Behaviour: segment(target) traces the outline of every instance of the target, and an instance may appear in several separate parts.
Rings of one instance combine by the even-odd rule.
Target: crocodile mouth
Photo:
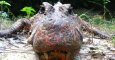
[[[38,57],[39,55],[40,60],[72,60],[70,52],[63,51],[51,50],[50,51],[41,53],[37,53]]]

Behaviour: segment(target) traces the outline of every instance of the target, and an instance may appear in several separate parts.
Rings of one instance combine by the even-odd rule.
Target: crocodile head
[[[53,59],[62,60],[71,60],[77,55],[79,51],[81,46],[82,36],[79,30],[79,26],[75,16],[72,10],[72,8],[70,4],[63,4],[59,2],[54,5],[54,6],[50,4],[47,2],[43,2],[43,4],[40,10],[37,15],[33,16],[37,18],[34,18],[34,20],[35,20],[32,26],[32,32],[31,37],[33,48],[35,52],[39,53],[40,57],[41,60],[43,59],[48,60],[55,60]]]

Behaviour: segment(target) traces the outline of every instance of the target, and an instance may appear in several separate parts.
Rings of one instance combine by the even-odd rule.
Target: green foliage
[[[111,14],[108,8],[107,7],[108,3],[112,2],[109,0],[92,0],[94,1],[90,0],[88,2],[98,5],[103,8],[104,13],[103,14],[105,20],[105,17],[106,13],[109,13],[110,17],[112,18]]]
[[[90,23],[98,25],[104,24],[105,22],[105,21],[102,16],[96,15],[98,16],[94,16],[90,21]]]
[[[97,5],[104,6],[102,5],[106,5],[110,2],[112,1],[108,0],[87,0],[88,2],[93,3]]]
[[[112,18],[112,19],[107,19],[108,18],[104,19],[103,15],[100,15],[99,12],[96,12],[96,11],[89,11],[89,10],[87,11],[85,10],[85,11],[81,11],[82,9],[80,11],[78,9],[77,12],[79,12],[80,14],[78,14],[82,19],[90,23],[91,24],[98,27],[96,27],[103,31],[103,30],[108,32],[112,34],[115,33],[115,18]],[[89,11],[89,12],[88,11]],[[81,13],[82,12],[82,13]]]
[[[104,5],[107,5],[110,1],[111,0],[103,0]]]
[[[112,43],[115,44],[115,36],[112,36]]]
[[[115,16],[113,19],[112,17],[112,22],[114,22],[115,24]]]
[[[7,7],[10,6],[11,6],[11,4],[5,1],[0,1],[0,5],[1,9],[0,13],[0,17],[5,18],[9,17],[9,14],[12,14],[13,16],[13,13],[11,13],[9,8]],[[4,10],[7,9],[7,12]]]
[[[4,1],[0,1],[0,5],[4,5],[11,6],[8,2]]]
[[[80,17],[88,22],[89,22],[90,18],[90,16],[84,13],[80,15]]]
[[[14,14],[19,15],[20,13],[20,11],[19,10],[25,6],[30,6],[34,7],[36,11],[38,11],[40,7],[40,6],[42,3],[43,2],[48,2],[54,4],[58,1],[61,1],[63,3],[70,3],[74,9],[83,8],[87,9],[91,9],[94,8],[94,10],[98,10],[101,11],[104,15],[108,15],[107,14],[110,15],[109,9],[112,8],[114,8],[114,5],[113,0],[4,0],[9,2],[11,2],[9,3],[13,6],[10,8]],[[112,4],[110,4],[111,1]],[[105,10],[104,12],[102,11]],[[23,3],[25,4],[22,4]],[[103,8],[105,9],[102,9]],[[113,10],[114,12],[114,9]],[[104,13],[105,12],[107,13]],[[108,13],[109,11],[109,14]]]
[[[91,23],[92,24],[98,25],[106,23],[105,22],[105,21],[102,16],[96,15],[92,17],[86,14],[81,14],[80,17],[86,21]]]
[[[9,16],[7,12],[0,11],[0,17],[3,18],[8,18]]]
[[[3,11],[3,6],[11,6],[8,2],[4,1],[0,1],[1,11]]]
[[[0,24],[4,26],[2,27],[1,25],[2,29],[6,28],[10,28],[11,26],[14,22],[15,21],[13,21],[8,18],[6,18],[0,17],[0,22],[3,22],[1,23]]]
[[[26,6],[26,7],[23,8],[19,11],[26,12],[28,18],[29,17],[32,15],[34,15],[35,11],[36,13],[35,9],[34,9],[31,7]]]

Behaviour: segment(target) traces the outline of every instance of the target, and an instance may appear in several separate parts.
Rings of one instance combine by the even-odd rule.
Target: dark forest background
[[[111,13],[114,17],[115,13],[115,0],[4,0],[11,4],[11,6],[9,7],[11,11],[14,15],[19,15],[23,13],[19,11],[21,10],[21,9],[26,6],[32,6],[37,12],[39,10],[40,6],[42,3],[42,2],[46,2],[46,1],[51,3],[54,4],[59,1],[63,3],[70,3],[73,7],[75,9],[83,8],[84,9],[93,9],[95,11],[96,10],[97,11],[101,11],[102,15],[104,11],[103,7],[104,8],[105,5],[106,9],[110,10],[109,11],[109,13]]]

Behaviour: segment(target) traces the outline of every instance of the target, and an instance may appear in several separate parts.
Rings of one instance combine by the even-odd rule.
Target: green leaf
[[[33,13],[36,12],[32,7],[25,7],[21,9],[21,11],[26,12],[28,15],[30,12],[30,15],[33,11]]]
[[[26,7],[23,8],[19,11],[26,12],[27,16],[33,15],[36,11],[31,7],[26,6]]]
[[[37,12],[31,7],[25,7],[20,10],[22,11],[28,11]]]
[[[11,6],[8,2],[4,1],[0,1],[0,5],[4,5],[2,4],[6,5]]]

